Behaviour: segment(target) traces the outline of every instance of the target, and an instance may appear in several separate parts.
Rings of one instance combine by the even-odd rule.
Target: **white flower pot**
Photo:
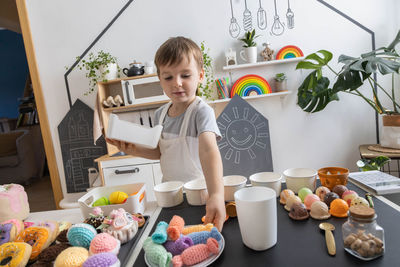
[[[108,70],[109,72],[104,75],[104,77],[106,80],[110,80],[117,79],[118,77],[118,67],[116,63],[111,63],[105,66],[100,67],[99,71],[102,73],[104,73]]]
[[[240,57],[245,61],[248,63],[256,63],[257,61],[257,47],[248,47],[243,50],[240,51]]]

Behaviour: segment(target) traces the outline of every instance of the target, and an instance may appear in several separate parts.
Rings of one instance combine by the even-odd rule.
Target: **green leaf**
[[[297,64],[296,69],[319,69],[328,64],[328,63],[332,58],[332,53],[326,50],[320,50],[315,53],[313,53],[305,57],[305,59]],[[321,58],[320,54],[321,55],[323,56]]]

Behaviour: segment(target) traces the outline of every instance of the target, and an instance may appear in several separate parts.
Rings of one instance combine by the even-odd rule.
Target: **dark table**
[[[326,221],[332,223],[335,227],[334,235],[337,251],[335,256],[329,256],[327,252],[324,233],[318,226],[321,221],[310,218],[304,221],[295,221],[289,218],[288,213],[277,200],[278,238],[277,244],[273,247],[265,251],[257,252],[246,247],[242,242],[237,218],[230,218],[225,224],[222,233],[225,239],[225,248],[222,254],[211,266],[276,266],[280,267],[287,266],[310,266],[332,267],[355,266],[359,265],[364,266],[400,266],[400,212],[389,206],[377,198],[373,198],[377,215],[378,215],[377,222],[385,231],[385,254],[381,257],[371,261],[363,261],[347,253],[343,247],[342,233],[341,228],[343,223],[347,221],[347,218],[338,218],[332,217]],[[200,219],[205,213],[205,206],[196,207],[188,205],[186,201],[180,205],[172,208],[164,208],[161,212],[156,223],[150,233],[153,233],[158,222],[162,220],[167,222],[171,219],[173,215],[178,215],[184,218],[186,224],[197,224],[201,223]],[[146,266],[144,259],[144,253],[142,249],[134,265],[135,266]],[[360,196],[364,196],[365,192],[352,184],[347,184],[348,188],[357,192]]]

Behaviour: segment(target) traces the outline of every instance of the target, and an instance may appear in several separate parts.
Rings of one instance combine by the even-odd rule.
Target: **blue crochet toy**
[[[217,240],[219,242],[221,239],[221,235],[215,226],[211,229],[211,231],[207,231],[195,232],[188,234],[187,237],[190,237],[192,240],[194,245],[201,244],[206,244],[208,238],[213,238]]]
[[[168,236],[167,233],[168,223],[164,222],[165,221],[160,221],[157,225],[157,226],[154,232],[151,237],[152,237],[153,242],[158,244],[162,244],[166,242]]]
[[[89,249],[90,244],[92,240],[97,234],[97,232],[95,228],[91,225],[84,223],[78,223],[80,224],[75,224],[69,228],[68,232],[67,233],[67,238],[69,242],[72,246],[83,247],[87,249]]]
[[[164,245],[157,244],[152,241],[152,238],[148,237],[145,241],[143,247],[143,248],[145,252],[145,256],[151,263],[159,266],[160,267],[169,267],[172,259],[172,254],[166,251],[166,249],[162,246]]]

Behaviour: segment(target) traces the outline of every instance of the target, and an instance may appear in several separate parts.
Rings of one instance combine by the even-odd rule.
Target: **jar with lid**
[[[384,254],[385,245],[384,242],[384,229],[377,224],[376,220],[377,216],[374,209],[363,205],[359,205],[350,207],[348,221],[342,225],[342,231],[345,250],[351,254],[363,260],[372,260]]]

